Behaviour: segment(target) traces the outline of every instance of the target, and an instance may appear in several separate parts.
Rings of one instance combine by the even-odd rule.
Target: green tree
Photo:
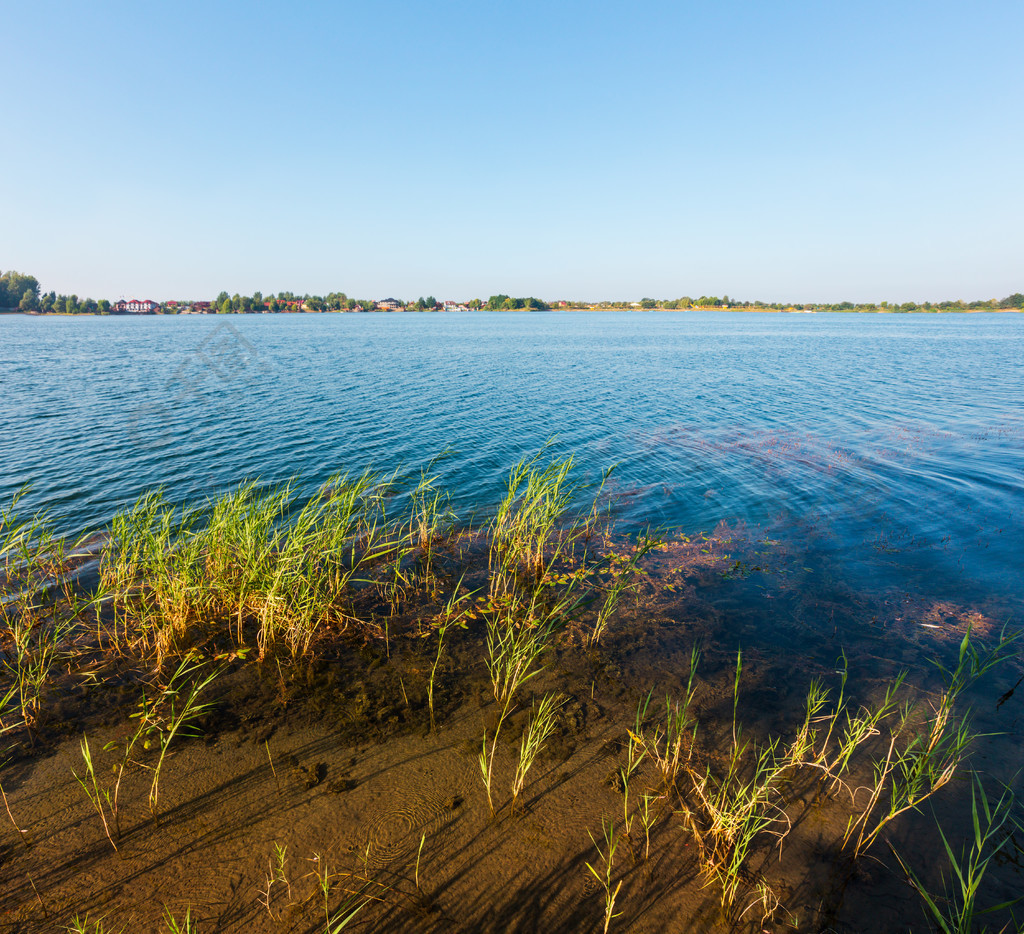
[[[643,298],[640,302],[640,307],[644,309],[653,309],[657,307],[657,303],[656,300],[649,298]]]
[[[35,277],[27,275],[12,270],[0,275],[0,308],[13,308],[19,306],[26,290],[32,291],[34,299],[39,297],[39,283]]]
[[[24,312],[38,310],[39,304],[36,292],[32,288],[27,288],[23,293],[18,305],[19,309]]]
[[[1005,298],[999,302],[999,307],[1006,308],[1013,308],[1024,309],[1024,294],[1017,292]]]

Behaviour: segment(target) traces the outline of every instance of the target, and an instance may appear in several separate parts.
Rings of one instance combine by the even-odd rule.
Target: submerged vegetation
[[[807,678],[802,715],[774,730],[743,722],[749,659],[742,650],[708,672],[696,637],[670,684],[616,684],[617,657],[632,652],[623,619],[644,603],[652,620],[667,586],[653,578],[651,562],[668,550],[669,535],[649,530],[631,538],[614,534],[602,497],[609,475],[588,492],[575,475],[573,461],[544,451],[515,465],[491,520],[477,527],[458,523],[433,462],[408,483],[400,474],[338,473],[312,497],[300,497],[297,481],[273,488],[250,482],[199,506],[181,506],[150,492],[115,516],[103,538],[72,545],[55,537],[45,516],[24,516],[18,498],[0,514],[0,639],[0,787],[16,844],[0,852],[30,883],[3,896],[27,930],[51,929],[57,908],[63,930],[120,930],[119,901],[55,879],[41,892],[29,869],[35,833],[18,814],[39,791],[41,748],[55,761],[49,782],[70,778],[83,809],[75,819],[79,857],[95,867],[143,858],[146,838],[205,825],[216,792],[189,792],[191,769],[210,769],[201,751],[269,709],[280,720],[304,702],[313,722],[333,737],[325,748],[355,750],[419,734],[439,756],[451,734],[475,761],[473,785],[416,792],[428,805],[399,809],[401,831],[371,815],[343,854],[278,842],[254,856],[262,886],[232,909],[238,925],[334,932],[364,923],[419,930],[444,913],[426,878],[440,872],[453,813],[479,814],[470,836],[486,834],[485,852],[501,849],[503,835],[525,832],[540,840],[539,816],[548,801],[611,758],[615,764],[604,786],[579,788],[589,807],[565,806],[565,825],[544,845],[568,847],[594,895],[556,930],[623,930],[663,901],[695,911],[694,929],[762,930],[824,924],[824,909],[791,883],[793,851],[829,863],[833,913],[852,877],[894,853],[891,873],[907,879],[941,930],[969,931],[982,910],[1009,913],[1013,905],[987,902],[980,883],[996,853],[1007,849],[1020,812],[1009,789],[991,805],[968,759],[976,738],[966,697],[978,680],[1016,654],[1016,635],[1005,631],[985,644],[968,627],[930,692],[899,671],[873,691],[854,689],[844,653],[831,675]],[[959,892],[931,895],[924,867],[912,865],[896,832],[956,781],[970,790],[972,833],[961,855],[939,830]],[[257,751],[216,789],[251,786],[267,807],[319,789],[344,796],[356,783],[321,760],[305,766],[271,750],[280,742],[274,722],[256,732]],[[199,908],[182,904],[145,916],[169,930],[222,929],[198,922]],[[605,721],[603,745],[569,767],[588,708]],[[816,842],[791,843],[812,825]]]

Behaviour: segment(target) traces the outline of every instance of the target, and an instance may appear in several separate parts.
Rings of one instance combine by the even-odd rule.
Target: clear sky
[[[993,298],[1024,290],[1024,4],[1021,0],[744,2],[534,2],[367,0],[360,2],[139,2],[11,0],[3,5],[4,56],[0,63],[4,131],[0,148],[0,267],[37,275],[44,289],[93,297],[208,298],[219,292],[344,292],[359,297],[485,298],[493,293],[591,300],[712,294],[769,301],[890,301]]]

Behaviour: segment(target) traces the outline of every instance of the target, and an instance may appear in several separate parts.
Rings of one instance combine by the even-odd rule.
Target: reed
[[[18,725],[27,727],[32,742],[45,717],[44,696],[55,667],[64,657],[64,644],[74,627],[78,605],[66,572],[71,556],[66,542],[55,535],[46,513],[23,516],[20,503],[29,490],[25,487],[13,496],[10,505],[0,508],[0,671],[10,676],[11,684],[0,699],[0,734],[10,729],[8,705],[15,697],[22,717]]]
[[[674,702],[666,695],[664,721],[657,723],[649,733],[643,727],[651,697],[650,692],[638,706],[635,722],[635,732],[631,734],[631,740],[640,742],[655,764],[660,774],[664,791],[669,792],[674,788],[683,762],[682,754],[686,738],[689,734],[691,747],[696,735],[697,723],[690,721],[688,713],[695,689],[695,679],[700,656],[699,646],[694,646],[691,651],[690,668],[686,693],[682,702]]]
[[[776,783],[787,764],[777,758],[778,740],[774,738],[754,753],[754,764],[749,778],[744,778],[743,758],[746,746],[735,746],[725,774],[719,778],[709,768],[702,774],[691,772],[693,792],[699,804],[703,827],[697,831],[693,813],[687,813],[698,845],[698,854],[705,876],[719,880],[721,887],[723,908],[728,911],[733,907],[740,887],[742,867],[756,838],[764,832],[773,834],[780,844],[789,829],[789,820],[780,804]]]
[[[76,771],[72,773],[79,784],[85,792],[93,808],[100,817],[105,834],[115,852],[119,852],[111,827],[112,821],[108,823],[107,814],[115,809],[111,791],[103,788],[98,781],[87,736],[83,736],[80,747],[85,766],[85,774],[81,777]]]
[[[547,741],[556,728],[555,718],[559,705],[554,694],[549,693],[544,695],[534,710],[528,726],[521,739],[518,762],[513,782],[510,809],[510,813],[514,813],[516,802],[525,785],[527,774]]]
[[[456,517],[451,507],[451,495],[437,487],[439,475],[431,472],[438,461],[450,453],[446,451],[432,459],[420,473],[420,479],[410,495],[411,505],[411,515],[409,523],[409,543],[420,550],[424,577],[429,580],[433,578],[434,548],[453,531]]]
[[[63,645],[73,628],[72,621],[62,619],[39,621],[26,614],[19,614],[6,632],[9,648],[4,651],[2,666],[10,674],[21,715],[21,721],[33,735],[39,729],[45,717],[44,696],[54,668],[64,657]]]
[[[599,844],[591,833],[591,839],[599,854],[598,869],[588,861],[586,866],[603,890],[604,896],[603,933],[607,934],[613,920],[622,914],[614,911],[617,898],[623,884],[621,879],[613,885],[613,877],[615,856],[619,841],[613,821],[602,821],[602,826],[604,845]]]
[[[176,737],[192,735],[190,724],[205,713],[212,706],[212,702],[199,703],[199,695],[221,674],[223,669],[215,669],[204,677],[194,679],[191,684],[185,683],[187,678],[202,667],[203,663],[193,655],[188,655],[182,661],[161,693],[156,707],[150,709],[142,722],[148,730],[157,732],[159,736],[159,754],[156,764],[152,767],[153,775],[149,796],[150,808],[154,813],[158,802],[160,777],[168,751]],[[170,709],[165,713],[163,708],[165,704]]]
[[[434,697],[434,689],[437,671],[443,655],[445,638],[449,629],[455,627],[466,628],[468,616],[472,609],[471,605],[461,606],[472,598],[477,592],[460,593],[462,582],[460,578],[447,602],[439,615],[435,618],[432,628],[437,637],[437,648],[428,681],[428,704],[431,732],[436,732]]]
[[[332,885],[331,879],[335,875],[329,871],[325,857],[316,852],[311,859],[314,864],[313,874],[316,878],[321,897],[326,924],[323,934],[334,934],[345,929],[356,916],[369,904],[374,900],[374,896],[365,894],[372,884],[366,878],[355,892],[348,891],[339,906],[332,911],[330,905],[330,900]]]
[[[88,913],[83,916],[75,915],[64,929],[69,934],[110,934],[109,930],[105,925],[105,918],[91,919]],[[118,933],[123,932],[125,928],[121,928]]]
[[[279,882],[286,889],[289,900],[291,899],[291,886],[287,874],[287,847],[274,842],[273,847],[273,853],[269,863],[269,870],[265,877],[265,887],[260,892],[259,901],[265,908],[273,921],[281,920],[274,915],[272,907],[274,888]]]
[[[588,642],[592,647],[598,645],[606,630],[610,619],[618,607],[623,596],[632,590],[640,561],[647,555],[663,543],[663,539],[651,535],[649,531],[640,537],[639,535],[631,553],[626,559],[614,553],[610,556],[609,563],[610,582],[604,588],[604,598],[598,611]]]
[[[960,644],[956,663],[949,669],[939,666],[948,684],[922,725],[916,726],[915,710],[908,704],[901,709],[884,757],[875,762],[875,774],[867,805],[860,814],[850,818],[843,841],[844,847],[856,836],[853,848],[855,857],[872,846],[887,825],[903,813],[913,810],[951,781],[957,772],[975,736],[971,730],[969,713],[956,718],[955,707],[961,694],[985,673],[1008,657],[1017,636],[1002,634],[997,645],[984,654],[971,642],[971,632],[969,628]],[[911,734],[905,746],[900,744],[906,734]]]
[[[168,934],[198,934],[198,923],[192,918],[190,907],[186,909],[184,917],[179,920],[175,918],[170,909],[165,906],[164,911],[164,923]]]
[[[554,539],[557,527],[579,489],[570,479],[574,464],[573,456],[551,462],[543,469],[537,465],[546,452],[547,445],[540,452],[519,462],[511,469],[506,485],[506,491],[489,528],[490,548],[491,594],[495,596],[509,592],[519,580],[539,580],[550,563],[548,548]],[[562,546],[568,540],[563,535]]]
[[[927,915],[943,934],[969,934],[975,930],[978,916],[1007,909],[1020,901],[1021,896],[982,910],[978,908],[978,898],[983,880],[990,863],[1007,847],[1016,831],[1024,828],[1014,813],[1017,801],[1008,786],[992,805],[975,771],[971,788],[972,833],[967,846],[956,853],[940,824],[938,828],[950,874],[943,873],[943,893],[940,897],[929,892],[917,876],[894,849],[894,854],[910,883],[922,898]]]

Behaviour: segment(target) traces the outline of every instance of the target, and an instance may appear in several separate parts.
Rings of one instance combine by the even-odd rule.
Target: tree
[[[98,300],[97,306],[99,314],[104,315],[109,314],[111,305],[109,301],[105,299]]]
[[[1018,292],[1011,295],[999,302],[999,307],[1006,308],[1013,308],[1024,309],[1024,294]]]
[[[21,311],[31,311],[38,310],[39,305],[36,293],[33,289],[27,288],[23,293],[18,306]]]
[[[640,302],[640,307],[644,309],[653,309],[657,307],[657,304],[656,300],[648,298],[643,298]]]

